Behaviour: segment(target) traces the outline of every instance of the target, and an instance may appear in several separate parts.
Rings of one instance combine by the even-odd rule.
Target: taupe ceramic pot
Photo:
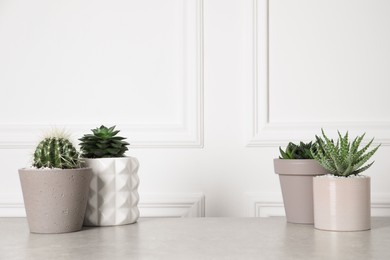
[[[19,174],[23,195],[27,218],[31,233],[61,233],[72,232],[81,230],[83,222],[87,204],[90,183],[92,176],[92,172],[91,168],[70,169],[48,169],[42,170],[25,168],[19,170]]]
[[[314,205],[314,210],[315,228],[317,229],[333,231],[360,231],[370,229],[371,221],[370,192],[370,177],[366,176],[349,178],[328,176],[321,177],[317,177],[313,179]]]
[[[275,173],[279,175],[280,182],[283,198],[287,221],[291,223],[308,224],[314,224],[313,196],[313,176],[324,175],[327,171],[314,160],[308,159],[274,159],[274,167]]]

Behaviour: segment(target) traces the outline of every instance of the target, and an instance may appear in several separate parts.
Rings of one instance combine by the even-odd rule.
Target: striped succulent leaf
[[[356,137],[351,143],[349,140],[348,131],[343,137],[338,131],[338,139],[336,143],[327,137],[323,129],[322,131],[322,137],[316,136],[317,141],[311,150],[314,158],[316,160],[331,174],[338,176],[342,176],[347,177],[351,175],[356,175],[368,169],[374,162],[364,165],[375,153],[381,145],[379,145],[370,151],[367,151],[372,144],[374,139],[373,139],[362,148],[359,151],[359,147],[365,135]]]

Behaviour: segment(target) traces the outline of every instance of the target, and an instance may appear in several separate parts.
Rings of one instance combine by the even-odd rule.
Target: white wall
[[[24,216],[23,204],[17,169],[28,165],[34,146],[42,132],[54,126],[65,127],[72,133],[75,140],[99,124],[116,125],[132,144],[128,154],[140,160],[140,207],[142,216],[257,216],[280,215],[284,213],[278,179],[273,172],[272,159],[278,156],[278,146],[297,140],[309,141],[323,127],[330,134],[349,129],[351,134],[366,133],[383,144],[375,156],[376,162],[367,173],[372,175],[372,189],[373,215],[390,215],[389,164],[386,156],[390,151],[390,106],[386,99],[389,94],[390,32],[390,2],[377,0],[344,1],[276,0],[178,0],[52,1],[0,0],[0,156],[3,168],[0,172],[0,216]]]

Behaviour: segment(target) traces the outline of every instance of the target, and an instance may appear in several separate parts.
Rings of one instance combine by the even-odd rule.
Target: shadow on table
[[[380,218],[381,217],[373,219],[371,221],[371,228],[372,230],[377,229],[385,228],[390,227],[390,222],[387,220],[389,219],[384,217]]]

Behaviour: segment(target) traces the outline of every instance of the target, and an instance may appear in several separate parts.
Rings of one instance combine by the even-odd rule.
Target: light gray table
[[[288,224],[284,218],[216,218],[140,219],[137,224],[116,227],[86,228],[82,231],[73,233],[49,235],[29,234],[26,218],[0,218],[0,259],[95,259],[197,259],[264,259],[268,260],[277,259],[365,259],[390,259],[390,218],[373,218],[372,225],[372,230],[361,232],[332,232],[316,230],[310,225]]]

